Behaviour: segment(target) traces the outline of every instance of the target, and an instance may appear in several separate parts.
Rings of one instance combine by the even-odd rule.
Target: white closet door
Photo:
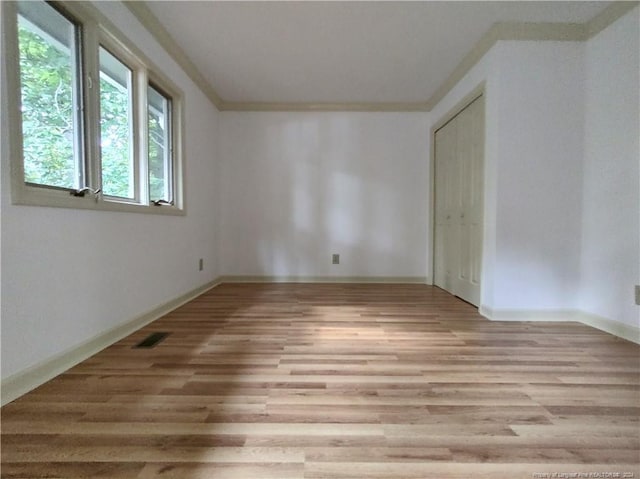
[[[482,96],[475,100],[435,134],[435,219],[434,280],[435,284],[475,305],[480,304],[480,290],[482,239],[483,158],[484,146],[484,102]]]
[[[456,237],[453,230],[456,225],[455,220],[456,201],[454,196],[457,189],[456,181],[458,181],[457,164],[455,156],[456,138],[455,120],[436,132],[435,139],[435,174],[436,178],[435,199],[434,278],[434,283],[438,286],[453,293],[453,281],[455,273],[455,249],[451,243],[451,239]]]
[[[484,110],[483,97],[479,97],[458,115],[457,157],[459,164],[459,186],[458,235],[457,241],[459,249],[454,289],[456,295],[475,305],[479,305],[480,299],[480,276],[482,245],[483,149],[484,130],[483,125]]]

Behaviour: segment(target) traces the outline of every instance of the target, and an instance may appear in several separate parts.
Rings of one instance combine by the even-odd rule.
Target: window
[[[135,182],[133,154],[132,93],[132,71],[102,46],[99,50],[100,72],[100,124],[102,183],[102,190],[105,195],[130,199],[135,199]]]
[[[49,2],[33,1],[8,2],[2,5],[7,35],[6,49],[10,118],[9,122],[12,163],[12,195],[15,203],[24,204],[158,213],[181,214],[183,209],[181,141],[182,135],[182,93],[93,6],[74,2]]]
[[[23,2],[19,4],[18,33],[21,91],[22,134],[22,146],[24,162],[24,181],[31,184],[73,189],[81,187],[83,175],[81,145],[81,120],[78,107],[80,103],[78,41],[81,37],[79,25],[47,5]]]
[[[171,120],[171,100],[169,96],[163,93],[156,87],[150,84],[147,89],[148,109],[148,136],[149,184],[150,199],[157,204],[173,202],[172,191],[172,148],[171,139],[172,135]]]

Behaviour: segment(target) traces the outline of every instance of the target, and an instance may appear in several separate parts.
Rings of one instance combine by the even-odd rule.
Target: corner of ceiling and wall
[[[335,112],[339,111],[362,112],[430,112],[473,66],[499,41],[585,41],[594,36],[638,5],[639,1],[614,1],[601,12],[586,23],[534,23],[500,22],[493,25],[458,64],[453,71],[430,98],[422,102],[404,103],[308,103],[233,102],[226,101],[218,95],[215,89],[146,4],[145,1],[122,0],[124,4],[170,55],[176,61],[219,111],[275,111],[298,112]]]

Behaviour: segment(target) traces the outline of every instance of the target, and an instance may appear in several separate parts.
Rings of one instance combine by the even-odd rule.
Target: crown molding
[[[529,23],[501,22],[493,25],[481,38],[471,50],[456,67],[450,75],[429,99],[426,103],[428,111],[434,108],[449,92],[480,60],[498,41],[586,41],[586,29],[584,24],[546,23]]]
[[[426,105],[424,102],[404,103],[303,103],[252,102],[229,102],[223,101],[220,110],[223,111],[256,111],[271,112],[275,111],[292,112],[335,112],[339,111],[358,112],[427,112]]]
[[[426,103],[428,112],[434,108],[446,95],[494,45],[498,41],[586,41],[610,25],[637,6],[640,2],[636,1],[615,1],[608,6],[601,12],[585,24],[569,23],[522,23],[510,22],[494,24],[457,66],[451,74],[429,99]]]
[[[591,38],[596,35],[637,6],[640,4],[640,1],[614,1],[601,12],[585,24],[587,37]]]
[[[223,100],[148,7],[145,1],[123,0],[125,5],[202,91],[219,111],[310,112],[335,112],[339,111],[362,112],[430,112],[446,95],[498,41],[585,41],[594,36],[640,4],[640,1],[614,1],[600,13],[586,23],[528,23],[506,22],[495,23],[480,39],[430,98],[424,102],[355,103],[291,102],[232,102]]]
[[[222,100],[213,87],[201,73],[175,40],[149,8],[144,1],[139,1],[123,0],[123,3],[140,22],[151,34],[155,39],[207,97],[216,108],[220,109]]]
[[[493,25],[497,30],[498,40],[517,41],[585,41],[587,38],[585,24],[571,23],[538,23],[500,22]]]

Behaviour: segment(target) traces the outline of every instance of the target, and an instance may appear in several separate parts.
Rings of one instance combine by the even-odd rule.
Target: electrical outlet
[[[203,258],[200,258],[199,261],[199,271],[203,271],[204,267],[203,260]]]
[[[635,285],[635,303],[636,305],[640,305],[640,285]]]
[[[333,254],[332,257],[332,264],[339,264],[340,262],[340,255],[338,254]]]

